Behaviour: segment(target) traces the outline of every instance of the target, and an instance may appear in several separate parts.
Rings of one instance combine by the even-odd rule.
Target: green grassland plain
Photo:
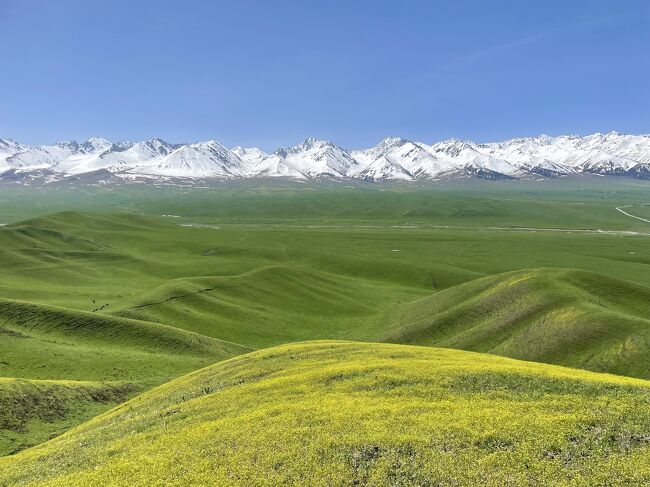
[[[90,483],[106,478],[75,468],[44,467],[27,476],[45,452],[75,463],[63,444],[88,425],[38,448],[27,449],[160,384],[206,366],[259,349],[308,340],[349,340],[403,344],[401,350],[429,354],[417,345],[460,349],[639,378],[641,390],[650,376],[650,223],[624,215],[617,208],[638,216],[647,215],[650,187],[646,182],[595,178],[583,180],[402,185],[266,182],[238,182],[202,188],[133,186],[93,187],[6,187],[0,193],[0,320],[0,435],[0,454],[15,453],[3,459],[0,485],[23,481]],[[565,451],[578,423],[568,421],[555,439],[560,447],[506,435],[504,455],[474,451],[482,440],[470,434],[464,441],[474,447],[447,460],[425,454],[412,444],[418,463],[402,478],[416,480],[452,464],[459,484],[480,481],[536,482],[548,470],[556,481],[588,485],[589,477],[606,483],[618,474],[631,483],[649,477],[639,465],[648,460],[649,422],[646,391],[639,395],[615,392],[611,397],[602,399],[614,403],[622,393],[621,407],[632,413],[627,449],[598,443],[594,458],[564,472],[553,461],[536,463],[547,452]],[[324,446],[327,435],[342,433],[329,410],[316,413],[329,427],[303,426],[325,436],[310,447],[291,443],[291,448],[323,450],[330,473],[312,471],[314,483],[384,482],[406,444],[381,435],[382,441],[346,450],[352,457],[334,459],[337,442]],[[576,416],[596,414],[587,406],[591,396],[578,386],[563,411]],[[497,377],[488,370],[501,359],[467,353],[464,362],[486,365],[484,381],[518,382],[519,376]],[[309,459],[303,467],[289,464],[276,480],[307,481]],[[372,357],[385,349],[341,344],[340,363],[356,364],[346,346]],[[576,373],[575,379],[553,379],[563,391],[582,380],[629,380],[589,378],[575,369],[566,369],[560,376]],[[222,452],[224,475],[240,475],[239,484],[252,479],[248,464],[237,473],[226,465],[236,457]],[[552,387],[547,398],[539,391],[522,396],[532,409],[554,401]],[[399,395],[407,410],[423,398],[409,397],[415,385],[406,386]],[[529,472],[504,465],[531,454]],[[477,461],[486,465],[486,477],[471,469],[461,476],[460,469]],[[97,459],[121,449],[106,443],[97,446]],[[261,437],[253,436],[248,452],[260,457]],[[463,421],[481,425],[485,412],[475,411]],[[544,428],[557,428],[558,412],[549,412]],[[421,422],[422,433],[433,434],[440,424]],[[187,421],[200,429],[203,420],[197,411]],[[409,363],[390,365],[410,378]],[[617,420],[612,416],[598,426],[609,432]],[[141,483],[167,482],[142,472]],[[198,480],[192,474],[173,477],[181,484]],[[117,414],[108,412],[87,425],[109,421]],[[366,449],[377,446],[382,453],[365,460]],[[349,463],[359,448],[361,471]],[[294,419],[286,418],[269,428],[285,428]],[[279,410],[288,406],[273,403],[269,392],[268,407]],[[297,388],[307,392],[313,385],[308,379]],[[615,455],[626,470],[611,467]],[[438,362],[453,352],[434,352]],[[417,436],[415,423],[406,435]],[[314,386],[313,399],[324,392]],[[93,463],[80,457],[81,466]]]

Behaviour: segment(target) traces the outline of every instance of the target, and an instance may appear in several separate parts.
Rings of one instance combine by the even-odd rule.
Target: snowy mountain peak
[[[5,139],[0,139],[0,147],[20,146],[23,145],[12,139],[7,138]]]
[[[349,175],[350,169],[358,164],[356,160],[346,151],[332,142],[313,138],[308,138],[296,146],[278,149],[273,155],[283,164],[305,177],[318,177],[322,176],[341,177],[345,177]]]
[[[79,150],[80,145],[77,141],[73,140],[63,140],[65,141],[60,141],[55,143],[54,146],[64,149],[66,149],[74,151]]]
[[[394,147],[403,145],[410,142],[409,140],[398,137],[387,137],[382,140],[376,147]]]
[[[155,138],[142,142],[137,143],[133,146],[139,148],[139,149],[148,151],[154,156],[164,156],[169,154],[178,147],[165,141],[159,138]]]
[[[145,175],[190,178],[229,178],[241,175],[242,162],[236,155],[218,142],[211,140],[181,146],[162,156],[153,157],[148,161],[133,168],[131,172]],[[159,143],[154,142],[147,145],[148,148],[158,150],[163,147],[168,148]]]
[[[89,139],[85,142],[81,144],[81,149],[87,152],[98,152],[108,150],[113,144],[109,141],[103,138],[94,137]]]
[[[241,146],[237,146],[230,150],[244,163],[248,165],[255,164],[260,162],[269,156],[268,154],[260,149],[256,148],[246,148]]]
[[[295,146],[278,149],[286,153],[299,153],[307,151],[318,150],[325,150],[328,148],[336,148],[341,149],[332,142],[325,140],[313,138],[307,138]]]
[[[111,142],[97,136],[84,142],[64,141],[49,145],[28,146],[9,139],[0,139],[0,176],[20,173],[28,180],[30,174],[49,174],[49,181],[97,171],[101,174],[108,172],[128,180],[135,178],[230,178],[281,177],[303,179],[326,177],[335,179],[353,178],[377,181],[476,177],[490,179],[532,178],[587,174],[621,176],[650,179],[650,136],[623,134],[615,131],[584,136],[554,136],[542,135],[481,144],[459,139],[451,139],[429,145],[397,137],[386,138],[368,149],[347,151],[331,141],[309,138],[292,147],[281,148],[270,154],[255,147],[236,147],[230,150],[214,139],[188,144],[171,144],[158,138],[137,142]]]
[[[2,154],[9,155],[15,154],[23,151],[28,150],[28,146],[21,144],[16,141],[12,139],[0,139],[0,158],[2,158]]]
[[[311,137],[307,138],[295,147],[298,147],[304,149],[309,149],[313,147],[327,145],[334,145],[329,141]]]
[[[459,156],[462,152],[467,150],[474,151],[474,144],[472,143],[457,139],[450,139],[440,142],[436,143],[431,146],[431,150],[435,153],[439,153],[451,157],[455,157]]]

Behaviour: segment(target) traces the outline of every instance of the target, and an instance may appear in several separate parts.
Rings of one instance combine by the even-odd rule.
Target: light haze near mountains
[[[650,75],[650,15],[647,1],[504,2],[344,1],[128,1],[94,2],[67,0],[54,2],[0,0],[0,42],[4,48],[2,58],[0,136],[39,146],[66,139],[85,140],[99,134],[111,140],[146,140],[157,137],[174,142],[217,139],[228,146],[259,146],[268,152],[311,136],[334,141],[344,147],[370,147],[389,134],[429,143],[454,137],[484,142],[546,133],[554,135],[619,131],[638,134],[650,132],[650,97],[646,86]]]

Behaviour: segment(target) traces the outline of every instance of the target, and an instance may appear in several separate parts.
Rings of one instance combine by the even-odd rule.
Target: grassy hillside
[[[250,350],[244,347],[156,323],[150,323],[61,308],[0,299],[0,377],[8,377],[0,380],[0,456],[42,441],[83,421],[146,389],[198,368]]]
[[[599,273],[650,286],[650,260],[644,235],[617,233],[502,230],[468,226],[464,228],[443,228],[412,224],[394,225],[388,220],[371,225],[360,225],[334,219],[327,225],[297,225],[289,221],[277,224],[242,225],[200,223],[196,218],[166,218],[114,213],[86,214],[67,212],[0,227],[0,297],[57,305],[90,311],[102,306],[105,313],[132,304],[144,292],[179,279],[238,276],[268,266],[298,267],[358,279],[360,288],[368,281],[378,281],[388,286],[413,288],[415,294],[443,289],[478,278],[519,269],[539,267],[570,267]],[[31,227],[29,238],[20,235],[21,227]],[[391,301],[395,303],[403,297],[397,294]],[[584,214],[592,209],[585,205]]]
[[[444,290],[427,298],[404,305],[390,312],[383,319],[396,325],[383,339],[390,342],[438,346],[493,353],[510,357],[582,368],[650,379],[650,288],[592,273],[568,269],[532,269],[490,276]]]
[[[302,268],[274,266],[262,268],[239,276],[178,280],[154,289],[116,314],[151,321],[174,323],[200,333],[239,341],[260,347],[300,340],[326,338],[368,340],[446,347],[492,353],[520,359],[564,365],[650,379],[650,288],[588,272],[568,269],[534,269],[510,272],[471,281],[416,299],[419,293],[413,292],[409,300],[409,289],[386,286],[374,281],[357,280]],[[398,291],[406,304],[394,304]],[[391,303],[388,307],[381,304],[382,298]]]
[[[0,300],[0,347],[2,359],[0,363],[0,374],[6,376],[18,376],[23,378],[52,379],[63,377],[76,380],[132,380],[163,381],[201,366],[251,350],[241,346],[156,323],[151,323],[23,302]]]
[[[126,400],[141,389],[134,384],[102,382],[78,381],[35,380],[0,378],[0,455],[14,453],[32,445],[40,443],[60,434],[84,421],[89,419]]]
[[[374,338],[387,328],[392,329],[392,323],[375,321],[371,319],[385,304],[429,294],[404,286],[371,280],[358,279],[299,266],[265,266],[237,276],[215,276],[172,280],[138,296],[129,303],[122,303],[124,308],[112,311],[115,315],[170,324],[206,335],[248,344],[256,348],[294,341],[324,338]]]
[[[0,458],[0,485],[18,484],[43,486],[98,485],[501,485],[641,485],[650,482],[650,450],[647,405],[650,400],[650,382],[466,352],[421,347],[340,342],[312,342],[277,347],[234,358],[163,385],[51,441],[11,457]]]
[[[648,378],[648,288],[650,284],[649,225],[615,211],[618,206],[645,211],[647,183],[561,180],[549,185],[532,183],[446,186],[291,184],[283,182],[227,185],[214,188],[30,188],[4,189],[0,197],[0,231],[0,375],[23,384],[23,388],[5,386],[3,395],[20,415],[21,396],[40,397],[41,405],[56,396],[53,409],[65,413],[47,417],[35,416],[19,427],[0,428],[0,455],[50,437],[127,398],[183,374],[254,349],[302,340],[337,339],[395,342],[459,348]],[[26,387],[27,381],[74,382],[73,388]],[[109,397],[86,392],[95,388],[127,388]]]

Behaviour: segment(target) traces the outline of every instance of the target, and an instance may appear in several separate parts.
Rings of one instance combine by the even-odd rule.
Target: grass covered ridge
[[[572,269],[527,269],[488,277],[459,285],[391,310],[382,319],[393,324],[394,328],[382,339],[387,342],[436,346],[492,353],[522,359],[563,365],[650,379],[650,288],[595,273]]]
[[[311,339],[341,338],[374,339],[387,329],[392,329],[392,323],[374,320],[377,310],[399,299],[408,300],[430,293],[405,286],[367,279],[360,279],[297,265],[276,265],[262,267],[236,276],[211,276],[174,280],[134,297],[130,302],[123,302],[118,309],[111,311],[113,315],[168,324],[206,335],[246,344],[255,348]]]
[[[110,408],[142,391],[196,369],[251,350],[245,347],[163,325],[50,306],[0,299],[0,455],[11,453],[44,441]]]
[[[1,380],[0,455],[42,442],[136,395],[182,375],[256,349],[298,341],[324,339],[401,343],[400,347],[334,343],[307,344],[276,348],[219,364],[130,402],[133,422],[123,407],[66,435],[1,461],[2,485],[21,481],[89,484],[135,473],[144,484],[151,471],[169,467],[174,479],[226,478],[260,483],[259,469],[268,469],[268,482],[390,483],[396,478],[417,484],[451,471],[458,483],[523,482],[549,475],[558,482],[611,481],[617,474],[630,483],[643,479],[647,439],[645,386],[636,386],[634,398],[627,380],[608,377],[606,386],[593,374],[475,355],[423,349],[411,345],[462,349],[650,379],[650,261],[648,224],[621,214],[615,207],[647,203],[647,183],[563,181],[548,185],[531,183],[433,187],[273,183],[268,186],[229,185],[217,188],[111,188],[6,190],[0,196],[0,255],[0,374]],[[166,427],[184,462],[178,464],[162,453]],[[91,436],[69,447],[66,438],[79,438],[82,431]],[[106,460],[107,467],[93,474],[91,464]],[[542,434],[538,439],[527,424],[541,424]],[[113,435],[102,439],[93,424]],[[609,463],[621,458],[623,471]]]
[[[650,399],[650,382],[545,365],[468,352],[410,346],[345,342],[307,342],[262,350],[205,368],[159,387],[51,441],[11,457],[0,458],[0,485],[20,484],[51,486],[90,485],[351,485],[357,483],[372,485],[532,485],[640,485],[650,482],[650,420],[646,412]]]
[[[124,401],[142,389],[133,384],[71,381],[36,380],[0,378],[0,455],[11,454],[34,444],[40,443],[64,432],[74,426]]]
[[[87,381],[137,381],[145,383],[160,383],[211,363],[252,350],[245,347],[164,325],[63,308],[9,300],[0,300],[0,375],[36,379],[67,379]]]

